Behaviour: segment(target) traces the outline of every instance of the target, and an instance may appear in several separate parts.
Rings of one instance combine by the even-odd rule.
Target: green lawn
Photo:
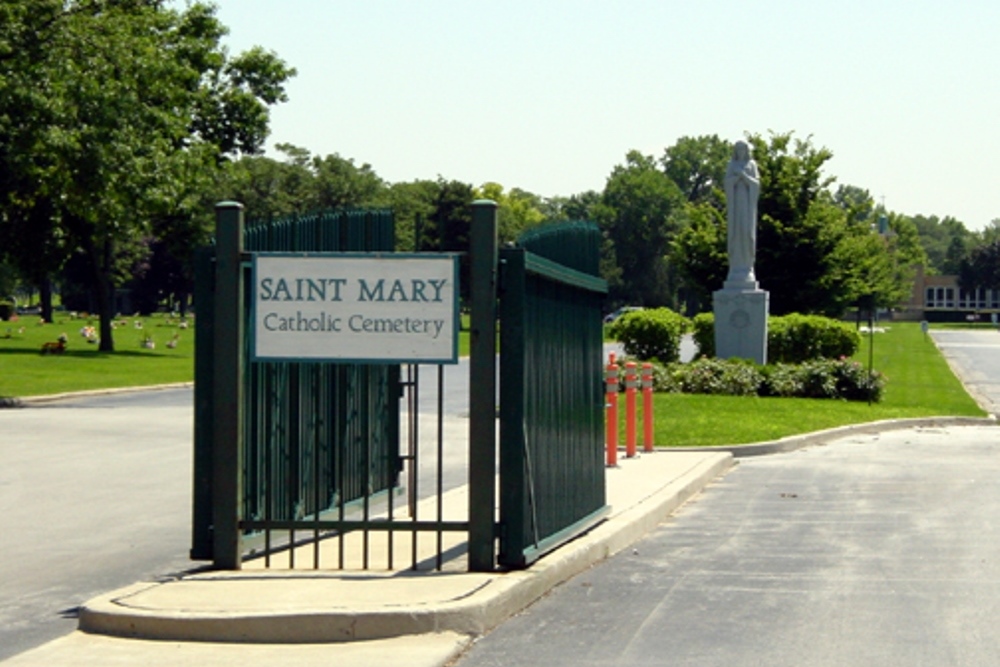
[[[188,328],[182,328],[178,319],[162,316],[147,318],[119,318],[113,335],[116,349],[115,353],[99,353],[96,344],[89,343],[80,331],[87,326],[98,327],[95,318],[72,318],[67,314],[56,314],[53,323],[41,324],[37,316],[25,316],[16,321],[0,322],[0,397],[27,397],[91,389],[152,385],[193,381],[194,339],[193,320],[188,320]],[[62,333],[68,338],[66,348],[63,354],[41,355],[40,351],[44,343],[56,342]],[[155,347],[151,349],[142,347],[141,342],[146,335],[151,336]],[[176,340],[176,348],[167,346],[172,340]]]
[[[930,338],[924,335],[917,323],[889,323],[887,332],[874,335],[874,368],[884,373],[888,381],[883,402],[872,404],[831,400],[741,397],[670,394],[654,394],[654,442],[659,446],[701,446],[752,443],[844,425],[888,419],[935,416],[986,416],[954,375]],[[855,358],[867,366],[869,345],[867,336]]]
[[[874,366],[889,378],[883,402],[872,405],[845,401],[666,394],[655,394],[655,443],[659,446],[690,446],[735,444],[764,441],[826,428],[885,419],[944,415],[985,416],[952,373],[929,337],[914,323],[891,323],[887,332],[874,336]],[[150,318],[124,318],[115,332],[116,353],[102,354],[79,333],[83,327],[97,324],[91,320],[58,315],[54,324],[40,324],[37,317],[25,317],[15,322],[0,323],[0,397],[25,397],[99,388],[144,386],[193,380],[193,328],[182,329],[177,318],[158,316]],[[40,355],[43,343],[56,341],[63,332],[69,340],[63,355]],[[468,354],[468,331],[460,332],[461,354]],[[856,358],[867,365],[868,345],[867,337]],[[155,349],[145,349],[140,343],[147,334],[153,337]],[[176,348],[168,348],[167,342],[176,339]]]

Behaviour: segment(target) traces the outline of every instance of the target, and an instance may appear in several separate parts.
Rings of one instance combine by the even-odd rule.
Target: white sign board
[[[262,253],[253,256],[252,347],[255,360],[456,363],[459,322],[457,256],[357,255],[287,255]]]

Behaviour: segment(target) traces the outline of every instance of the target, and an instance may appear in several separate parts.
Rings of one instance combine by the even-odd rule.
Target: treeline
[[[725,244],[725,196],[721,184],[731,154],[732,144],[716,136],[682,137],[658,158],[632,151],[611,172],[602,191],[587,191],[567,197],[548,197],[495,183],[473,184],[443,179],[390,183],[380,178],[372,166],[336,155],[314,156],[299,146],[278,145],[282,157],[244,156],[223,168],[215,196],[243,201],[251,218],[274,218],[333,207],[392,208],[397,220],[398,250],[463,250],[468,239],[469,204],[478,197],[498,201],[501,242],[510,242],[527,229],[548,222],[584,219],[596,221],[603,231],[602,273],[610,284],[609,307],[624,304],[668,307],[691,314],[709,308],[711,292],[721,287],[727,271]],[[911,216],[883,208],[861,187],[840,184],[824,169],[833,153],[789,134],[749,135],[762,180],[759,208],[757,274],[764,288],[770,290],[774,314],[797,312],[836,315],[863,296],[873,294],[880,305],[890,308],[910,295],[915,265],[923,265],[929,273],[965,273],[1000,235],[1000,221],[975,234],[954,218]],[[975,285],[987,284],[969,275]]]
[[[249,219],[266,219],[342,207],[389,208],[395,213],[398,250],[463,250],[467,245],[471,201],[484,197],[498,202],[501,242],[513,241],[521,232],[549,221],[593,219],[603,232],[601,271],[610,284],[609,309],[618,305],[665,306],[690,314],[705,310],[725,277],[725,196],[721,186],[732,144],[716,136],[683,137],[657,157],[633,151],[611,169],[603,189],[564,196],[545,196],[497,183],[473,184],[441,177],[390,184],[370,166],[339,155],[315,156],[306,148],[280,144],[277,157],[260,155],[268,133],[270,107],[286,100],[284,85],[296,72],[276,55],[258,47],[234,56],[221,46],[226,31],[211,5],[193,2],[178,10],[159,0],[7,0],[0,5],[0,301],[20,290],[37,293],[45,318],[51,318],[54,283],[66,304],[100,314],[102,350],[113,350],[111,320],[118,305],[114,296],[126,288],[134,310],[147,311],[167,305],[185,309],[192,290],[192,255],[214,232],[213,204],[226,199],[243,202]],[[961,274],[964,286],[1000,287],[1000,222],[974,234],[958,219],[904,215],[875,204],[867,189],[838,183],[825,170],[832,152],[790,134],[748,135],[761,175],[756,275],[771,295],[771,312],[838,314],[863,295],[874,294],[880,305],[893,306],[911,291],[913,266],[923,263],[932,272]]]

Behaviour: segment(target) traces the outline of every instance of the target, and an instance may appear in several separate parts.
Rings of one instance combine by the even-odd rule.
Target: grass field
[[[659,446],[701,446],[757,442],[844,425],[889,419],[936,416],[986,416],[952,372],[929,336],[924,335],[917,323],[891,323],[885,333],[874,334],[873,367],[885,374],[888,380],[883,401],[875,404],[830,400],[663,394],[654,394],[654,442]],[[867,336],[855,358],[866,366],[869,358],[869,340]]]
[[[846,401],[667,394],[654,395],[655,443],[659,446],[697,446],[756,442],[843,425],[887,419],[946,415],[985,416],[957,380],[929,337],[914,323],[896,323],[874,337],[874,367],[889,378],[883,402],[872,405]],[[37,317],[24,317],[17,321],[0,323],[0,397],[25,397],[102,388],[156,385],[192,381],[194,350],[193,318],[184,329],[177,317],[121,318],[114,332],[116,353],[101,353],[79,333],[86,326],[96,326],[96,321],[62,314],[49,324],[40,324]],[[67,337],[66,351],[60,355],[40,355],[42,344],[56,341],[62,333]],[[468,354],[468,333],[464,330],[460,337],[460,354]],[[868,364],[868,338],[855,358]],[[156,347],[144,348],[140,343],[150,335]],[[175,339],[175,348],[166,344]]]
[[[116,352],[110,354],[98,352],[96,343],[89,343],[80,331],[89,326],[98,327],[96,319],[57,314],[52,323],[40,323],[38,316],[24,316],[16,321],[0,322],[0,397],[28,397],[92,389],[135,386],[144,386],[193,381],[194,339],[193,320],[187,320],[187,328],[183,328],[179,319],[164,316],[119,318],[113,334]],[[41,355],[42,344],[56,342],[63,333],[68,340],[63,354]],[[146,348],[141,344],[148,335],[156,347]],[[175,347],[167,346],[175,340]]]

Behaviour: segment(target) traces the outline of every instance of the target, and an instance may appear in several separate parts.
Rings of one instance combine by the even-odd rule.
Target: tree
[[[182,11],[169,9],[159,0],[79,0],[64,2],[13,0],[5,5],[0,40],[0,160],[7,176],[0,199],[5,225],[48,202],[53,211],[49,222],[65,236],[65,252],[85,252],[101,320],[101,350],[114,350],[111,322],[116,269],[133,240],[148,235],[151,218],[181,210],[188,193],[185,184],[216,168],[228,154],[257,152],[267,134],[268,106],[284,100],[283,83],[295,72],[275,56],[257,48],[230,58],[219,42],[225,31],[211,6],[195,2]]]
[[[947,275],[957,275],[963,263],[966,259],[969,253],[965,237],[961,235],[953,235],[948,245],[945,255],[944,260],[941,265],[941,272]]]
[[[963,243],[968,245],[971,234],[962,222],[950,216],[941,219],[935,216],[914,215],[912,219],[916,227],[927,258],[927,270],[929,274],[948,274],[947,268],[955,269],[955,266],[948,266],[949,247],[953,254],[957,248],[953,243],[953,238],[961,238]]]
[[[834,201],[846,214],[848,222],[853,225],[872,225],[876,222],[874,218],[875,214],[875,204],[868,190],[856,186],[846,185],[839,185],[833,196]]]
[[[981,288],[1000,290],[1000,241],[994,241],[975,248],[971,251],[968,258],[963,262],[959,272],[959,285],[963,290],[970,291]]]
[[[661,160],[664,172],[680,189],[690,203],[723,202],[723,182],[732,150],[731,144],[715,135],[705,135],[698,137],[682,137],[672,146],[667,148]]]
[[[727,229],[725,215],[712,204],[686,204],[683,214],[683,226],[672,241],[670,253],[672,263],[679,268],[682,279],[682,284],[688,293],[689,310],[695,312],[711,309],[713,292],[722,288],[728,271],[726,237]]]
[[[830,201],[821,209],[811,210],[813,205],[834,179],[823,174],[823,167],[833,154],[826,148],[814,148],[809,140],[793,139],[792,133],[772,134],[768,142],[759,135],[748,136],[761,176],[761,188],[758,206],[758,235],[756,273],[762,287],[770,292],[770,307],[772,314],[781,315],[793,312],[812,313],[828,313],[840,299],[831,299],[822,279],[829,271],[834,251],[846,228],[846,215]]]
[[[899,230],[885,235],[878,233],[873,202],[865,189],[843,185],[833,194],[830,189],[833,179],[822,172],[832,153],[812,146],[810,140],[795,140],[790,133],[764,139],[757,135],[749,135],[761,176],[761,191],[758,206],[758,239],[755,269],[762,287],[770,292],[771,312],[778,314],[796,312],[838,315],[862,295],[875,292],[881,305],[893,306],[909,292],[912,279],[911,265],[923,255],[917,246],[915,227],[890,218],[889,226]],[[684,286],[694,294],[693,303],[703,308],[710,302],[711,292],[721,288],[727,273],[725,204],[724,195],[720,205],[711,198],[684,208],[683,227],[673,240],[671,257],[684,279]]]
[[[438,178],[438,190],[434,202],[434,209],[430,216],[426,235],[422,241],[421,249],[445,252],[463,252],[460,262],[460,287],[461,297],[464,301],[470,296],[469,287],[470,266],[468,253],[469,247],[469,237],[472,219],[471,204],[474,199],[474,191],[471,185],[454,180],[448,181]]]
[[[680,225],[679,213],[685,201],[683,193],[663,172],[652,157],[633,150],[627,154],[625,164],[615,167],[608,179],[600,203],[593,208],[599,225],[606,232],[620,272],[620,284],[609,282],[611,303],[628,302],[644,306],[676,306],[677,271],[672,271],[667,259],[671,240]]]
[[[1000,240],[1000,218],[993,220],[984,227],[984,229],[979,232],[977,244],[992,243]]]
[[[416,180],[411,182],[396,183],[389,185],[386,194],[388,207],[392,209],[396,226],[396,250],[402,252],[413,252],[418,248],[417,236],[426,237],[426,228],[431,217],[435,210],[435,205],[440,185],[434,180]]]
[[[546,215],[542,211],[542,201],[540,197],[529,192],[516,188],[506,192],[501,184],[493,182],[487,182],[475,190],[475,198],[489,199],[495,201],[498,205],[497,217],[498,221],[498,240],[501,244],[515,241],[522,232],[542,224],[546,219]]]
[[[313,194],[309,208],[316,210],[324,210],[336,208],[358,208],[365,207],[376,208],[385,204],[387,200],[385,194],[386,184],[375,172],[369,164],[355,165],[353,159],[342,158],[338,153],[321,158],[313,157],[311,167],[314,175]]]

